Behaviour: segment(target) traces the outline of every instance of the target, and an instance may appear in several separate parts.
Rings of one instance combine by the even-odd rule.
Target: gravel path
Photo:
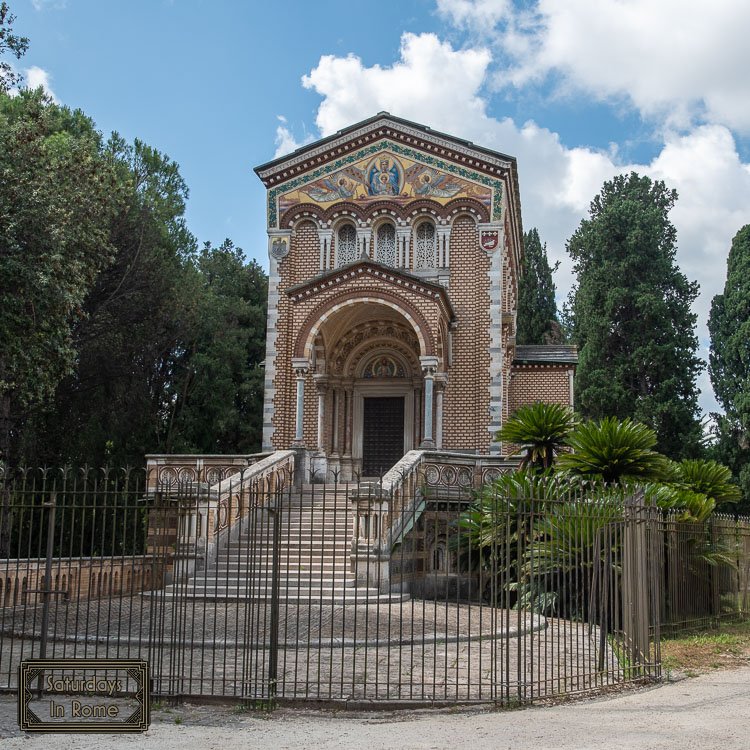
[[[474,750],[513,748],[517,750],[581,750],[633,748],[640,750],[746,750],[750,733],[750,667],[735,671],[719,672],[646,690],[630,691],[602,699],[513,711],[409,711],[385,714],[280,710],[270,714],[242,714],[230,708],[185,706],[155,711],[151,729],[144,735],[125,736],[55,735],[20,736],[15,717],[16,705],[14,697],[0,697],[0,734],[3,750],[36,750],[53,746],[58,750],[134,750],[138,748],[165,750],[219,750],[249,748],[297,749],[302,748],[368,748],[451,749],[469,746]]]

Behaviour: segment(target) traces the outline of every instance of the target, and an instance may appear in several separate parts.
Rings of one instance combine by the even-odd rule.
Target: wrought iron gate
[[[177,476],[156,482],[130,472],[20,472],[4,484],[3,524],[11,539],[0,560],[0,687],[14,689],[19,660],[33,656],[145,658],[151,663],[155,694],[172,697],[219,696],[251,701],[292,700],[383,704],[510,703],[591,690],[623,681],[658,676],[659,520],[643,506],[623,510],[577,498],[517,500],[459,491],[433,492],[426,481],[397,503],[377,484],[310,484],[296,490],[283,472],[246,483],[240,473],[216,483],[184,482]],[[478,545],[476,532],[491,529],[493,537]]]

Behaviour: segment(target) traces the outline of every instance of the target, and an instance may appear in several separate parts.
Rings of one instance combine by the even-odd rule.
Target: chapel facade
[[[505,448],[493,438],[505,419],[519,406],[539,400],[573,405],[572,384],[576,358],[573,346],[515,346],[517,288],[523,249],[516,159],[381,112],[375,116],[255,169],[267,190],[267,213],[270,261],[263,450],[300,449],[320,477],[378,476],[393,466],[407,451],[415,449],[502,455]]]

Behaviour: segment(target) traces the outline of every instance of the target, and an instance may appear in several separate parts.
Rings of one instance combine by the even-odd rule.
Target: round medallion
[[[424,474],[426,483],[429,485],[434,485],[438,483],[440,475],[440,473],[437,467],[433,465],[429,465],[425,468],[425,472]]]

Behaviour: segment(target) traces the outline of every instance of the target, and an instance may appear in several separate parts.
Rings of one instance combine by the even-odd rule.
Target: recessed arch
[[[403,317],[413,329],[419,343],[420,354],[424,356],[436,356],[436,348],[434,338],[426,321],[421,313],[404,300],[398,298],[394,295],[378,290],[367,290],[363,289],[347,293],[329,300],[309,313],[298,335],[294,350],[296,358],[311,358],[315,339],[324,324],[333,316],[355,305],[371,303],[380,304],[395,311]]]
[[[456,198],[448,202],[443,209],[445,218],[452,224],[459,216],[469,216],[476,222],[490,222],[490,212],[488,207],[476,199],[464,196]]]
[[[377,262],[390,267],[396,267],[398,262],[398,254],[396,224],[390,217],[385,217],[378,220],[373,227],[373,257]]]
[[[298,205],[290,207],[282,216],[278,226],[285,228],[296,228],[298,224],[305,220],[312,220],[318,228],[323,227],[325,223],[324,213],[323,209],[314,204],[303,204],[302,206]]]
[[[345,201],[337,203],[325,210],[324,215],[325,221],[330,224],[336,222],[340,217],[347,216],[356,220],[355,223],[364,223],[366,219],[365,211],[357,204]]]

